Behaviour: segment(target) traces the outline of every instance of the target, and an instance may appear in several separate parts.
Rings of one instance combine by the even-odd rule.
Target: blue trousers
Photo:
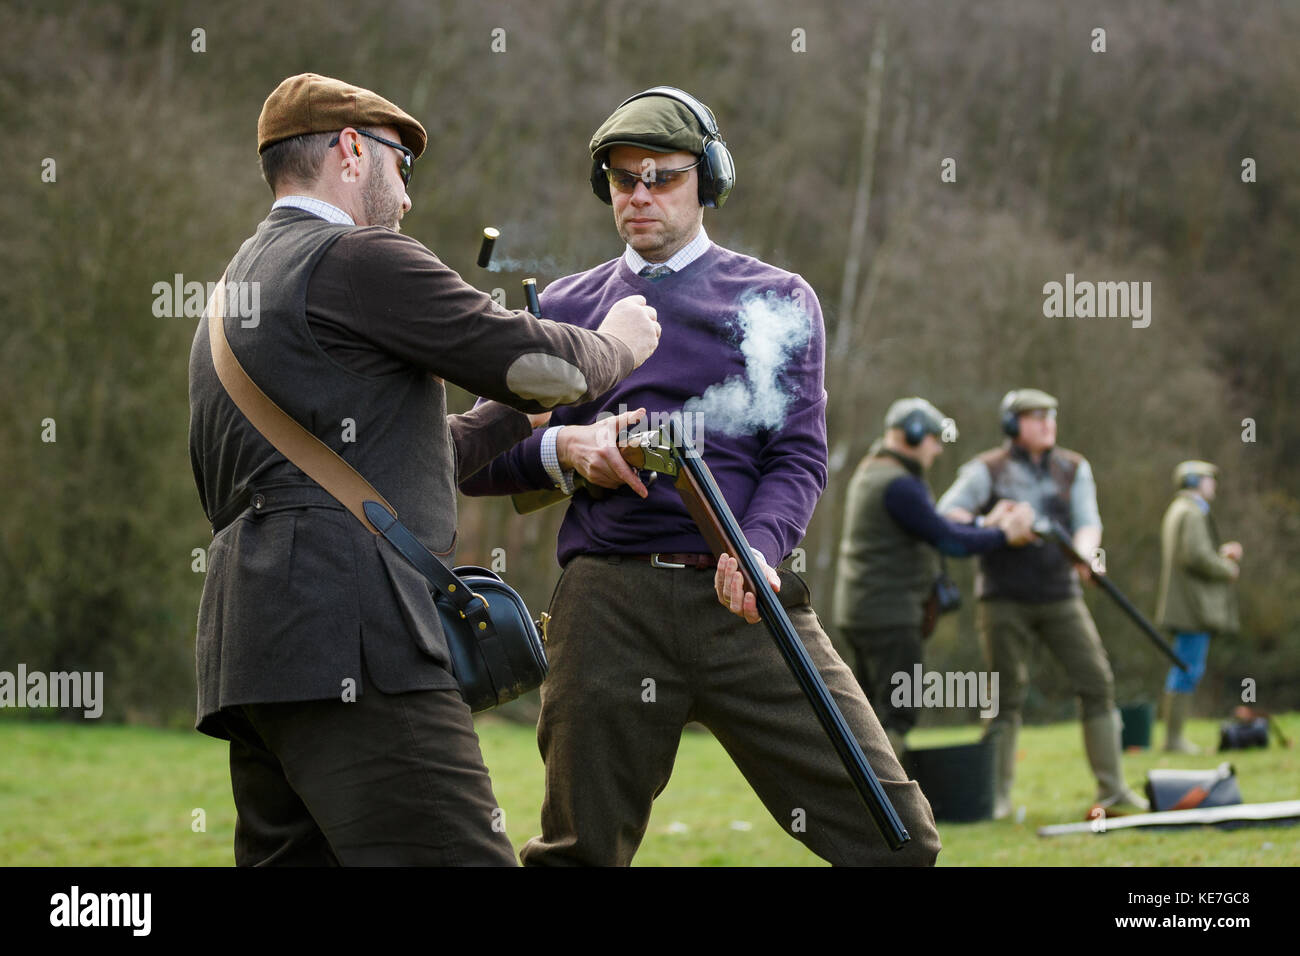
[[[1184,672],[1175,667],[1171,667],[1164,687],[1167,692],[1189,694],[1194,692],[1205,672],[1210,636],[1209,632],[1177,632],[1175,636],[1174,649],[1179,658],[1187,665],[1188,670]]]

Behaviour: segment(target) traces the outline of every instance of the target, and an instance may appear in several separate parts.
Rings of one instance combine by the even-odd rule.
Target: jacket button
[[[252,505],[254,509],[260,510],[265,505],[265,498],[263,494],[259,493],[253,495],[252,500]]]

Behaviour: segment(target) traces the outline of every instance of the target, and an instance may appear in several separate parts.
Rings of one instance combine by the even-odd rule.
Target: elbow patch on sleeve
[[[524,399],[534,400],[548,409],[558,404],[573,404],[587,392],[588,388],[585,376],[579,368],[561,357],[543,353],[529,353],[520,356],[511,364],[506,373],[506,383],[511,392]]]

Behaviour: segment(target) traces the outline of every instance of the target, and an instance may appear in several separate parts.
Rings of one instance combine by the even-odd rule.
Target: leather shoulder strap
[[[224,327],[226,277],[224,273],[210,300],[207,314],[212,358],[219,380],[241,412],[272,446],[347,508],[371,533],[383,536],[443,594],[478,632],[490,636],[496,633],[486,600],[472,591],[400,522],[393,507],[349,464],[273,402],[248,375],[229,346]],[[479,606],[471,607],[476,598]]]
[[[224,327],[226,276],[224,272],[210,299],[207,315],[212,358],[218,378],[235,404],[259,433],[290,461],[337,499],[373,534],[381,533],[365,512],[365,502],[376,502],[395,519],[396,511],[353,467],[274,403],[247,374],[229,346]]]

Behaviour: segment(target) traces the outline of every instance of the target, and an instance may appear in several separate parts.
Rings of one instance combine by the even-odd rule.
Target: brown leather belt
[[[630,559],[650,563],[653,567],[673,569],[687,568],[704,569],[716,568],[717,560],[715,556],[709,553],[654,553],[624,555]]]

